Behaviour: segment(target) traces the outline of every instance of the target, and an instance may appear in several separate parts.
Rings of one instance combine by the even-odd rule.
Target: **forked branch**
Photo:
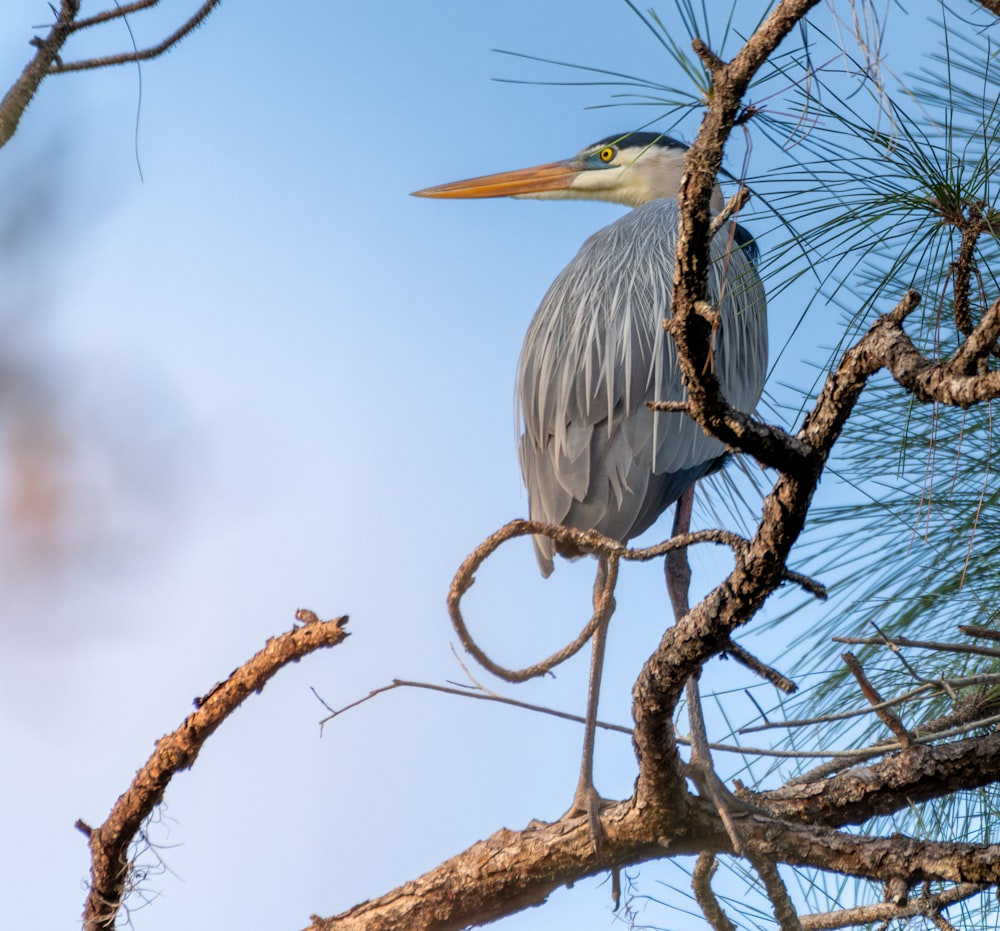
[[[56,18],[45,34],[30,40],[36,52],[0,101],[0,149],[12,138],[24,113],[44,79],[50,75],[143,61],[158,57],[172,48],[199,26],[219,4],[222,0],[205,0],[198,9],[162,41],[152,46],[68,63],[61,61],[66,44],[73,35],[100,27],[157,6],[161,0],[145,0],[119,5],[88,17],[80,17],[80,0],[62,0],[58,7],[52,6]]]

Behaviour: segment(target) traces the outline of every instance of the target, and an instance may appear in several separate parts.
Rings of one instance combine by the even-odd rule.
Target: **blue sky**
[[[45,83],[0,165],[7,172],[43,157],[62,204],[35,250],[40,311],[24,326],[59,409],[84,432],[78,455],[93,505],[58,570],[9,576],[0,636],[0,738],[7,749],[5,875],[17,884],[7,908],[11,928],[73,927],[89,862],[74,819],[98,824],[160,735],[182,720],[192,700],[291,623],[296,607],[351,616],[349,643],[285,671],[210,741],[196,767],[172,784],[157,837],[168,871],[147,881],[156,901],[133,917],[141,931],[183,927],[295,928],[387,890],[499,828],[557,816],[570,805],[582,735],[571,725],[517,711],[423,693],[391,693],[318,730],[322,710],[309,687],[338,707],[397,677],[439,682],[460,678],[444,604],[450,578],[466,553],[494,529],[527,510],[514,451],[513,376],[522,336],[546,286],[589,233],[621,214],[616,206],[503,201],[433,203],[407,195],[432,183],[569,156],[586,143],[642,123],[648,112],[584,108],[609,101],[607,89],[521,86],[491,79],[563,78],[563,73],[491,52],[500,48],[647,75],[668,67],[662,50],[623,3],[515,0],[500,3],[285,4],[230,2],[168,57],[143,66],[141,87],[134,67]],[[571,638],[587,615],[591,566],[564,564],[544,583],[526,541],[483,569],[467,603],[470,620],[501,663],[528,664]],[[611,640],[602,716],[627,723],[631,683],[667,620],[661,574],[651,568],[626,572]],[[510,929],[611,926],[610,893],[597,879],[554,896],[552,905],[501,924]],[[46,3],[7,0],[0,50],[3,82],[9,83],[27,57],[31,26],[48,18]],[[515,696],[573,711],[584,706],[586,658],[581,655],[552,681],[521,686]],[[597,784],[609,797],[628,795],[635,772],[626,738],[606,737],[601,742]],[[772,342],[780,345],[799,311],[772,305]],[[650,866],[641,871],[651,894],[659,877],[686,886],[682,874]],[[721,562],[699,554],[694,561],[703,588]],[[159,36],[154,20],[133,19],[139,44]],[[104,33],[106,51],[128,46],[121,30]]]

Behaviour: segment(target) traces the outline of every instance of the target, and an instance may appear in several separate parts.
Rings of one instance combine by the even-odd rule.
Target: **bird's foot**
[[[601,809],[606,800],[599,795],[592,783],[581,780],[576,790],[571,808],[564,814],[560,820],[585,816],[587,817],[595,854],[598,861],[602,863],[602,846],[603,830],[600,818]]]
[[[592,783],[581,779],[574,796],[572,807],[563,815],[563,819],[575,818],[583,816],[587,816],[594,851],[598,863],[603,865],[602,848],[603,828],[600,817],[602,807],[609,802],[599,795]],[[619,867],[611,865],[610,869],[613,910],[617,912],[621,899],[621,880]]]

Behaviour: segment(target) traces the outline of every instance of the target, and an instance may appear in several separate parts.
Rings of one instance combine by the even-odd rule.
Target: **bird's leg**
[[[668,551],[665,562],[666,584],[676,620],[678,621],[689,612],[689,593],[691,574],[686,547]],[[693,508],[694,486],[690,486],[676,502],[672,538],[689,533]]]
[[[703,717],[698,684],[698,675],[693,675],[686,684],[686,697],[691,733],[691,750],[688,770],[700,793],[712,802],[721,819],[737,855],[742,855],[743,847],[731,815],[731,807],[745,808],[745,804],[736,799],[726,788],[715,773]],[[666,582],[676,621],[680,621],[689,611],[689,592],[691,573],[686,547],[668,551],[665,563]],[[672,537],[689,533],[693,506],[694,491],[693,485],[676,502]]]
[[[588,817],[591,834],[597,858],[601,860],[601,833],[600,812],[601,798],[594,787],[593,770],[598,705],[609,622],[615,607],[614,598],[611,597],[596,628],[593,637],[583,751],[579,779],[572,806],[564,817],[574,817],[584,814]],[[593,601],[595,613],[600,611],[608,576],[608,562],[606,557],[599,555],[597,575],[594,586]]]

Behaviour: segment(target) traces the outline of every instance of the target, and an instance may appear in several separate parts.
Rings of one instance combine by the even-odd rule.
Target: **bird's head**
[[[635,207],[656,199],[678,197],[687,146],[671,137],[652,132],[635,132],[610,136],[586,147],[576,155],[566,160],[444,184],[415,192],[415,196],[442,198],[475,198],[508,196],[525,198],[609,201]],[[711,205],[713,212],[721,210],[723,201],[720,188],[716,184]]]

